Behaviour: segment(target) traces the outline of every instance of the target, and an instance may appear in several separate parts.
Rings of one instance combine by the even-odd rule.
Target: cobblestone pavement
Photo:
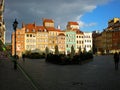
[[[35,59],[26,59],[25,62],[21,60],[19,60],[19,63],[32,78],[36,84],[39,89],[40,90],[120,90],[120,70],[116,71],[115,71],[114,67],[113,56],[111,55],[107,56],[94,56],[94,60],[91,62],[81,65],[58,65],[47,63],[43,60]]]
[[[25,77],[19,69],[15,70],[14,71],[14,66],[12,61],[11,61],[7,58],[2,57],[1,59],[0,57],[0,90],[35,90],[33,86],[31,84]]]

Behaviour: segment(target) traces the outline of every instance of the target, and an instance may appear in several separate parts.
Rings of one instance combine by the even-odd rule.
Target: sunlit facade
[[[75,51],[76,49],[76,32],[71,30],[65,30],[66,40],[66,52],[65,50],[66,54],[70,54],[72,45],[73,46]]]
[[[57,43],[59,50],[60,53],[65,54],[65,46],[66,44],[65,39],[66,35],[65,37],[65,32],[61,31],[61,33],[60,31],[57,37]]]
[[[21,55],[27,51],[42,53],[45,53],[46,46],[48,48],[50,53],[55,53],[55,47],[57,44],[60,54],[67,54],[71,53],[71,47],[73,46],[76,54],[77,52],[78,54],[79,47],[81,47],[82,52],[86,46],[87,51],[89,51],[92,47],[92,43],[90,33],[83,33],[83,32],[79,30],[79,24],[76,22],[68,22],[68,24],[66,30],[61,30],[59,26],[59,28],[55,28],[54,25],[54,20],[50,19],[43,18],[43,25],[36,25],[35,23],[29,24],[22,24],[22,28],[21,29],[17,29],[16,37],[17,43],[16,42],[17,50],[17,55],[21,57]],[[14,44],[15,42],[14,37],[14,33],[13,31],[12,38],[12,55],[14,55]],[[88,35],[89,37],[89,38],[87,37]]]
[[[5,45],[5,35],[6,29],[3,16],[4,10],[4,0],[0,0],[0,39]]]
[[[93,45],[92,40],[92,33],[86,32],[84,32],[84,48],[85,48],[87,52],[91,50],[92,50]]]
[[[27,24],[25,27],[25,50],[29,50],[27,51],[31,50],[31,51],[36,49],[36,33],[35,24]]]
[[[120,35],[120,18],[114,18],[108,21],[108,27],[103,30],[103,32],[101,32],[101,43],[102,45],[101,44],[102,48],[102,49],[97,51],[98,52],[107,53],[111,53],[120,52],[120,37],[119,39]],[[100,37],[96,37],[96,39],[100,38]],[[101,48],[101,47],[98,46],[97,48]]]
[[[36,26],[36,31],[37,29],[36,34],[36,47],[40,52],[43,51],[41,52],[45,51],[45,48],[48,47],[48,31],[42,26]]]
[[[25,51],[25,28],[21,28],[23,29],[17,29],[16,32],[16,53],[19,57],[20,56],[23,54],[21,53]],[[13,31],[12,36],[12,55],[16,54],[15,53],[15,36],[14,38],[15,34]]]

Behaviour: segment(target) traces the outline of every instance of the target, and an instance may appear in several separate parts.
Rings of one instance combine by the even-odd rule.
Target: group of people
[[[118,70],[118,66],[120,57],[120,53],[115,52],[114,55],[114,60],[115,66],[115,70]]]
[[[22,58],[24,62],[25,60],[25,54],[22,54]]]

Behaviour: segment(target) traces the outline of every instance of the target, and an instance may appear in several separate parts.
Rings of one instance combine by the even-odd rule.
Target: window
[[[18,35],[17,38],[20,38],[20,35]]]
[[[28,38],[26,41],[27,42],[29,42]]]
[[[68,44],[66,47],[68,48]]]
[[[28,37],[29,37],[29,34],[25,35]]]
[[[77,43],[78,45],[78,40]]]
[[[32,37],[32,34],[30,34],[30,37]]]
[[[44,29],[44,33],[45,32],[48,30]]]
[[[35,34],[32,36],[35,37]]]
[[[79,41],[79,44],[81,44],[81,41]]]

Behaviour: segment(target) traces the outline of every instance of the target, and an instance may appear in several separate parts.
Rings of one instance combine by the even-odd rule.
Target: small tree
[[[26,55],[30,55],[31,54],[31,50],[26,50],[25,53]]]
[[[49,53],[49,48],[47,46],[45,49],[45,52],[46,58]]]
[[[59,51],[58,46],[57,44],[55,47],[55,55],[59,55]]]
[[[78,54],[80,54],[82,52],[81,49],[81,45],[79,48]]]
[[[70,55],[72,59],[75,54],[74,46],[72,44],[71,49],[71,54]]]
[[[84,47],[83,53],[84,53],[88,52],[86,51],[86,47]]]

